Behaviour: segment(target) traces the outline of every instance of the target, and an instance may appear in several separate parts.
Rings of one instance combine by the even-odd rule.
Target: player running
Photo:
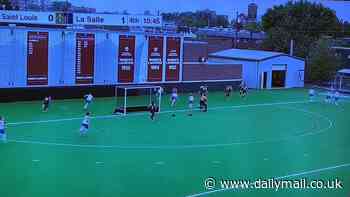
[[[0,140],[4,143],[8,142],[7,141],[7,138],[5,128],[5,120],[4,118],[0,116]]]
[[[174,110],[172,116],[175,117],[175,108],[178,97],[177,90],[177,88],[173,88],[172,90],[171,99],[171,106]]]
[[[232,86],[226,86],[224,91],[225,95],[226,98],[230,97],[232,92],[233,88]]]
[[[208,94],[208,87],[206,86],[200,86],[200,91],[199,92],[200,96],[205,95],[207,96]]]
[[[45,97],[43,101],[42,108],[43,112],[47,112],[49,108],[49,106],[51,102],[51,97],[49,96],[50,97]]]
[[[247,89],[248,89],[246,85],[243,83],[240,87],[240,96],[244,98],[245,98],[245,97],[247,94]]]
[[[314,101],[314,97],[316,96],[315,90],[314,89],[310,89],[309,92],[309,101],[312,102]]]
[[[340,93],[337,91],[336,91],[333,96],[333,103],[336,105],[338,105],[339,97],[340,99]]]
[[[191,92],[188,98],[188,100],[189,114],[187,115],[192,116],[193,112],[193,109],[194,97],[192,93]]]
[[[80,136],[86,136],[87,133],[89,128],[90,122],[90,112],[87,112],[81,124],[80,132]]]
[[[152,121],[155,119],[155,114],[158,110],[157,111],[157,107],[154,102],[153,100],[151,104],[149,107],[150,117]]]
[[[332,94],[329,90],[326,94],[326,97],[325,102],[327,103],[331,103],[332,99]]]
[[[208,100],[206,95],[203,94],[200,98],[200,108],[202,112],[207,112],[208,104],[207,105],[207,100]]]
[[[85,105],[84,106],[84,110],[87,110],[93,99],[94,98],[92,94],[90,93],[84,96]]]

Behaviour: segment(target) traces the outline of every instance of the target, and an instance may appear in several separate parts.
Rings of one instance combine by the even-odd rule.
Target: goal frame
[[[123,111],[122,115],[126,116],[127,114],[127,96],[128,90],[139,90],[143,89],[144,90],[148,90],[149,98],[149,104],[151,104],[152,100],[152,92],[155,88],[156,89],[158,93],[160,89],[162,89],[162,87],[161,86],[151,85],[132,85],[128,86],[115,86],[115,94],[116,102],[116,106],[117,108],[119,103],[118,100],[118,90],[122,90],[123,94],[124,92],[124,97],[122,105],[123,109]],[[161,106],[162,92],[159,94],[158,95],[158,112],[160,112]]]

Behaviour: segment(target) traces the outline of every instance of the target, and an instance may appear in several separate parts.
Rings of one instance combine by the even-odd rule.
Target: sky
[[[203,9],[208,9],[215,10],[219,14],[228,15],[231,20],[237,11],[240,13],[247,13],[247,7],[249,3],[253,2],[259,5],[258,12],[258,16],[262,16],[268,8],[271,8],[275,5],[284,4],[289,0],[70,0],[74,5],[78,5],[83,6],[96,8],[98,12],[99,11],[117,11],[128,10],[129,13],[138,14],[142,13],[146,10],[150,10],[152,13],[156,13],[156,10],[160,10],[161,12],[184,11],[193,11]],[[309,1],[320,2],[326,6],[336,11],[337,16],[341,19],[345,20],[350,21],[350,1],[342,1],[320,0],[311,0]]]

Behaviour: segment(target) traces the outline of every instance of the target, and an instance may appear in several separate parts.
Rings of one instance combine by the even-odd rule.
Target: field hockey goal
[[[162,93],[162,89],[163,90],[161,86],[145,85],[140,85],[138,86],[116,86],[115,89],[116,109],[114,110],[114,114],[119,114],[126,115],[133,112],[141,112],[148,111],[150,103],[154,102],[157,107],[159,113],[160,111]]]

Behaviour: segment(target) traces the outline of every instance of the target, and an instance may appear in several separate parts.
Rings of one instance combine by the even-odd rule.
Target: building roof
[[[350,75],[350,69],[342,69],[337,72],[340,74],[345,74]]]
[[[250,32],[246,30],[241,30],[237,32],[236,31],[235,29],[229,28],[199,28],[195,33],[199,35],[203,35],[215,37],[222,37],[233,38],[237,37],[239,39],[247,39],[260,40],[265,39],[266,35],[266,33],[264,32]]]
[[[290,56],[284,53],[268,51],[256,50],[236,49],[227,49],[229,50],[225,50],[210,54],[209,56],[212,57],[223,58],[230,59],[234,59],[252,61],[261,61],[269,59],[280,56]],[[292,58],[300,59],[302,58],[294,57]]]

